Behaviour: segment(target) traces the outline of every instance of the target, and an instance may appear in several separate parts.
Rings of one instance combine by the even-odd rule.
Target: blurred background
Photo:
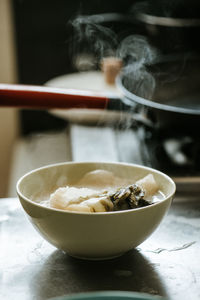
[[[193,24],[191,32],[190,20],[199,18],[200,6],[198,2],[193,0],[189,1],[183,0],[170,1],[164,0],[144,1],[128,0],[108,1],[100,0],[74,1],[60,0],[56,1],[50,0],[0,0],[0,83],[17,83],[42,85],[52,79],[65,74],[71,74],[80,70],[94,70],[99,69],[99,61],[96,61],[95,54],[92,43],[82,42],[73,22],[78,16],[84,16],[78,24],[80,30],[88,16],[97,23],[113,30],[117,34],[118,42],[131,34],[138,34],[147,37],[160,53],[181,53],[185,51],[199,50],[197,34],[199,23]],[[63,136],[67,127],[67,121],[45,111],[34,111],[0,108],[0,197],[15,196],[14,188],[16,179],[27,170],[27,163],[29,169],[51,162],[70,160],[70,149],[67,150],[67,141],[63,142]],[[175,21],[166,28],[164,23],[172,20],[163,20],[163,17],[175,18]],[[30,163],[30,152],[34,152],[37,159],[36,163]],[[176,26],[176,22],[181,18],[187,20],[186,24],[182,23]],[[37,137],[33,144],[32,136]],[[76,42],[79,37],[79,43]],[[55,147],[50,149],[51,145]]]

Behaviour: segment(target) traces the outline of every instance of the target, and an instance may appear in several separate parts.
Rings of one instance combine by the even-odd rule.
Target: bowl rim
[[[173,197],[176,191],[176,185],[172,178],[166,174],[156,169],[138,164],[120,162],[94,161],[85,161],[77,162],[72,161],[68,162],[62,162],[51,164],[46,165],[32,170],[26,173],[18,179],[17,183],[16,184],[16,189],[19,199],[20,197],[22,198],[29,203],[33,205],[52,212],[52,211],[56,211],[60,213],[69,214],[83,215],[92,216],[113,215],[117,214],[130,213],[132,212],[144,210],[151,209],[152,205],[138,208],[136,209],[129,209],[118,211],[101,212],[97,212],[93,213],[89,212],[69,211],[55,208],[44,206],[36,202],[35,202],[24,195],[23,194],[20,190],[20,185],[23,180],[30,175],[44,169],[52,168],[67,165],[86,165],[90,164],[93,165],[97,164],[118,165],[126,166],[147,170],[151,172],[156,173],[162,176],[168,180],[172,186],[172,192],[166,197],[160,201],[156,203],[153,204],[154,207],[160,205],[164,202]]]
[[[113,290],[110,290],[106,291],[95,291],[85,292],[73,293],[69,295],[65,295],[52,298],[50,299],[53,300],[85,300],[94,299],[94,297],[97,297],[97,299],[102,300],[105,298],[110,297],[115,297],[119,300],[120,297],[125,298],[128,300],[134,299],[146,300],[165,300],[166,298],[162,296],[158,295],[154,295],[132,291],[123,291],[117,290],[111,291]]]

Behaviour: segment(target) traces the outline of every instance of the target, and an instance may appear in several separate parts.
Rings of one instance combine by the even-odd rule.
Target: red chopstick
[[[10,84],[0,84],[0,107],[5,107],[28,108],[42,109],[65,108],[79,108],[100,109],[104,109],[107,107],[109,100],[106,96],[96,93],[88,91],[69,89],[64,89],[48,87],[26,85]]]

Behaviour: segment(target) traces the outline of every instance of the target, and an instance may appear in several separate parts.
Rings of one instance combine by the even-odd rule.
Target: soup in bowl
[[[121,255],[142,243],[145,239],[149,237],[158,226],[170,206],[173,197],[175,193],[175,184],[172,179],[165,174],[154,169],[138,165],[125,163],[73,162],[67,162],[47,166],[31,171],[20,178],[17,184],[17,190],[18,196],[23,208],[28,216],[30,221],[43,237],[54,246],[66,252],[72,256],[85,259],[106,259],[116,257]]]

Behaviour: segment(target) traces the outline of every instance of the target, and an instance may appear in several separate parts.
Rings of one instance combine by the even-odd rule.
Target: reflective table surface
[[[79,260],[71,257],[47,243],[30,224],[23,211],[17,198],[0,199],[0,299],[41,300],[73,293],[102,290],[118,290],[135,291],[164,296],[171,300],[200,299],[200,203],[198,199],[191,201],[183,201],[175,200],[157,231],[146,241],[137,248],[116,259],[104,261],[89,261]]]

